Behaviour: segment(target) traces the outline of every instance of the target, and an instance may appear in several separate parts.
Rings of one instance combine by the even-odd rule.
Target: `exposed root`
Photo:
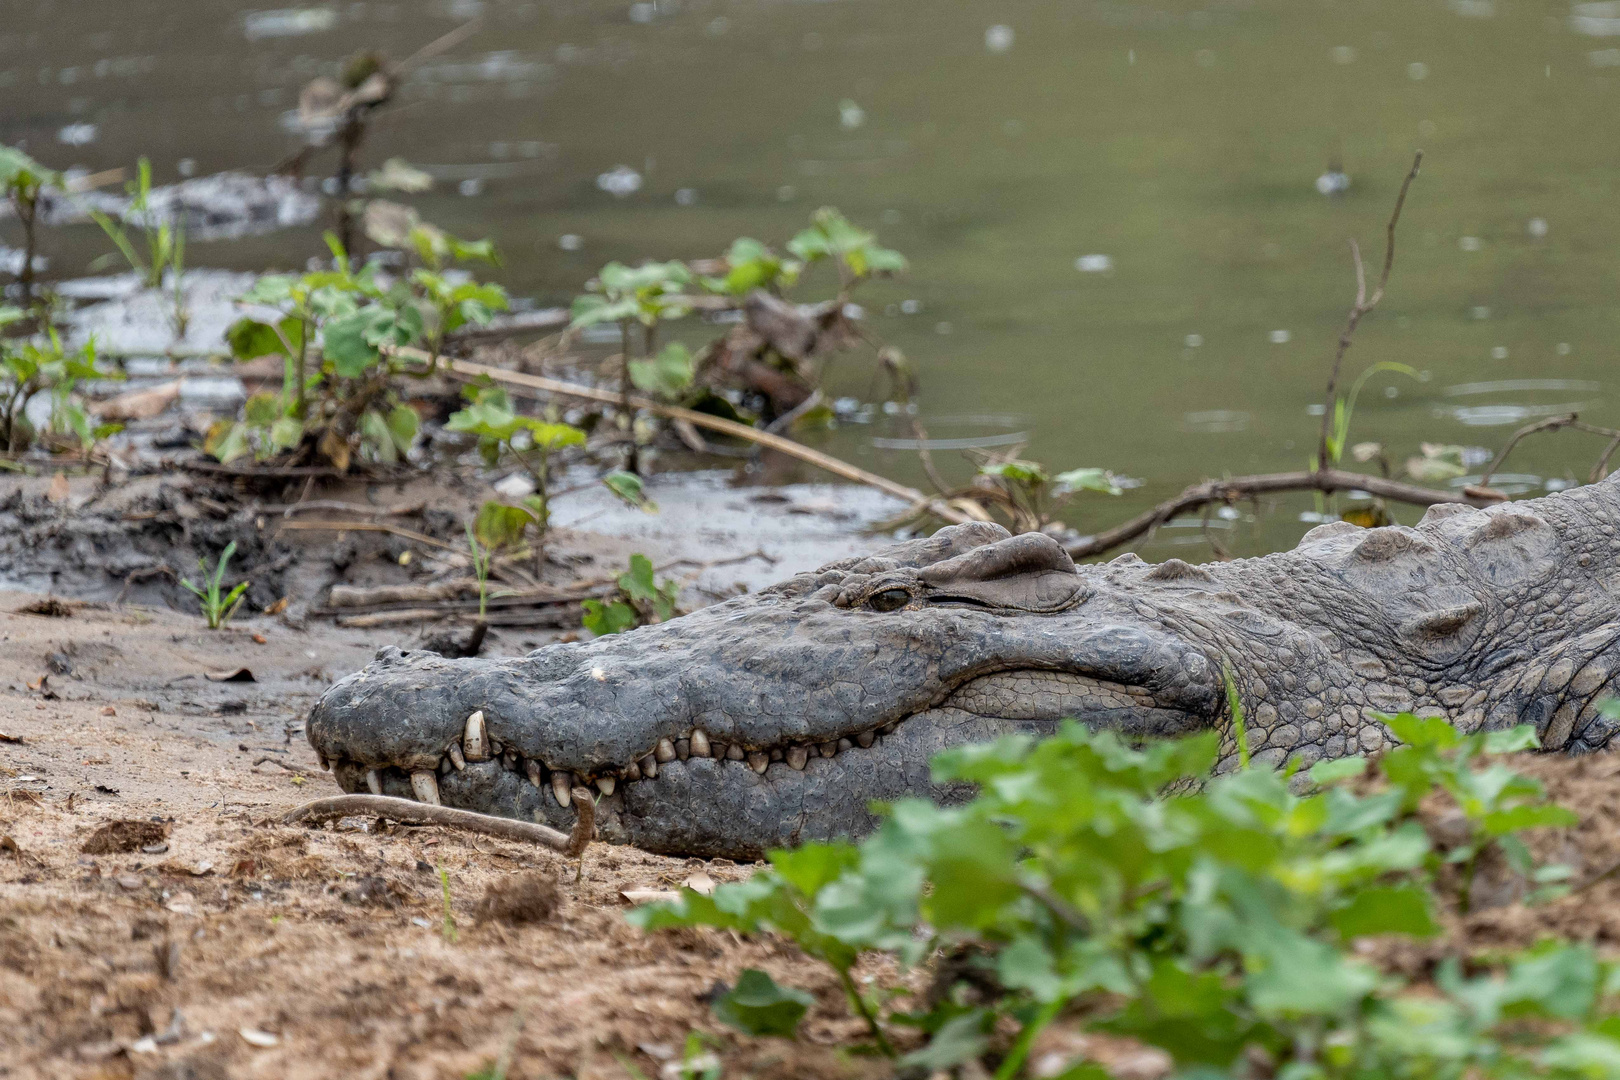
[[[595,836],[594,804],[590,798],[576,799],[578,817],[571,835],[544,825],[386,796],[350,794],[322,799],[301,805],[283,815],[283,823],[315,822],[351,816],[373,815],[408,824],[447,826],[497,838],[539,844],[560,852],[569,858],[578,858]]]

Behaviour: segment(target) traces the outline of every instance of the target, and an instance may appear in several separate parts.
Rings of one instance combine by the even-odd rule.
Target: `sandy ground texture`
[[[353,818],[319,830],[278,824],[282,810],[337,791],[302,737],[301,715],[333,673],[361,665],[375,644],[353,631],[294,631],[265,618],[214,634],[178,613],[74,604],[66,617],[15,613],[38,596],[9,592],[0,606],[0,794],[0,1077],[462,1078],[511,1049],[511,1076],[630,1077],[619,1058],[656,1077],[693,1028],[719,1031],[707,1014],[713,988],[751,965],[814,992],[819,1000],[800,1043],[723,1039],[729,1075],[870,1076],[875,1066],[829,1049],[857,1034],[832,977],[777,942],[703,931],[647,937],[625,924],[623,892],[745,877],[752,867],[659,858],[626,848],[592,845],[579,868],[551,852],[435,828],[383,827]],[[209,679],[245,667],[255,682]],[[888,984],[898,973],[881,966],[863,973]]]
[[[313,613],[330,585],[403,583],[444,547],[381,533],[282,530],[283,516],[184,476],[158,476],[106,492],[90,477],[74,477],[63,500],[44,497],[51,478],[12,478],[0,492],[11,534],[0,547],[0,578],[55,591],[0,591],[0,1077],[462,1078],[509,1052],[512,1077],[631,1077],[621,1059],[650,1078],[666,1073],[693,1028],[720,1033],[707,1012],[715,987],[753,966],[818,994],[801,1042],[722,1040],[729,1075],[869,1076],[876,1066],[831,1049],[857,1033],[832,977],[778,943],[700,931],[647,938],[624,923],[625,892],[739,878],[753,868],[658,858],[625,848],[592,845],[581,869],[550,852],[434,828],[390,827],[353,819],[319,830],[278,824],[285,809],[338,791],[303,738],[302,719],[321,691],[387,644],[414,644],[431,626],[340,627]],[[691,607],[875,546],[861,528],[895,509],[887,499],[830,485],[728,490],[718,475],[654,479],[660,515],[632,513],[590,491],[560,503],[548,574],[562,580],[617,572],[636,550],[670,564]],[[281,616],[246,615],[211,633],[171,574],[130,573],[160,563],[178,571],[235,538],[257,585],[246,612],[289,597]],[[326,499],[454,506],[441,485],[415,483],[319,492]],[[570,625],[496,628],[485,654],[517,654],[578,630],[577,604]],[[428,515],[407,524],[457,538]],[[863,974],[892,985],[898,974],[881,966]]]

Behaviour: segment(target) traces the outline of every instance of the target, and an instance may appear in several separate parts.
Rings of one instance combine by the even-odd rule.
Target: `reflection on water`
[[[362,0],[272,8],[244,0],[134,0],[124,4],[18,4],[0,27],[0,135],[55,165],[97,171],[151,156],[159,184],[236,169],[261,173],[296,150],[302,135],[281,125],[303,85],[363,47],[403,58],[479,14],[477,33],[416,65],[363,149],[368,169],[397,154],[437,177],[436,190],[414,200],[430,221],[499,243],[507,287],[541,307],[560,305],[606,260],[713,256],[740,234],[781,243],[820,205],[836,205],[911,258],[911,273],[858,292],[872,336],[902,349],[921,377],[920,417],[938,439],[978,438],[935,430],[938,417],[1027,416],[1028,454],[1058,469],[1095,465],[1148,478],[1140,490],[1074,501],[1073,523],[1089,532],[1205,476],[1302,468],[1316,447],[1325,371],[1355,287],[1345,241],[1354,236],[1375,266],[1393,193],[1418,146],[1427,156],[1408,203],[1388,297],[1358,330],[1345,378],[1386,359],[1435,373],[1431,384],[1374,376],[1358,399],[1350,440],[1380,442],[1397,463],[1426,441],[1497,449],[1513,425],[1566,410],[1613,425],[1600,385],[1613,361],[1620,221],[1613,147],[1620,144],[1620,3],[1368,0],[1354,5],[1305,5],[1282,0],[1000,0],[785,3],[753,1]],[[297,268],[323,251],[317,224],[187,249],[193,265]],[[1527,476],[1583,477],[1597,451],[1566,432],[1525,441],[1512,460]],[[919,484],[923,473],[906,448],[872,444],[872,428],[846,423],[825,437],[828,450]],[[107,246],[93,224],[54,228],[39,251],[53,275],[78,276]],[[1317,506],[1306,496],[1229,537],[1234,550],[1291,545]],[[881,398],[869,362],[839,360],[827,398]],[[957,480],[970,465],[943,445],[934,460]],[[813,273],[799,294],[822,299],[835,285]],[[693,323],[693,345],[716,331]],[[0,244],[20,246],[3,221]]]
[[[1434,414],[1439,417],[1448,417],[1468,427],[1484,427],[1521,424],[1540,418],[1578,412],[1589,408],[1603,386],[1595,381],[1564,379],[1509,379],[1463,384],[1446,388],[1443,393],[1446,398],[1471,398],[1469,403],[1440,403],[1435,405]],[[1578,399],[1568,398],[1569,394],[1589,395]],[[1478,400],[1504,396],[1508,400]],[[1551,396],[1551,401],[1535,400]]]

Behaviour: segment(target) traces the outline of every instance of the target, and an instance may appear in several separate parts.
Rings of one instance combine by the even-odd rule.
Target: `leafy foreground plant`
[[[0,337],[0,450],[15,453],[26,449],[43,436],[47,442],[69,442],[88,452],[96,442],[122,429],[122,424],[96,424],[77,399],[75,393],[81,380],[123,377],[99,369],[93,340],[72,353],[65,350],[54,328],[49,329],[43,340]],[[36,431],[26,412],[28,402],[37,394],[48,393],[51,408],[44,432]],[[0,327],[26,319],[27,313],[16,307],[0,307]]]
[[[211,573],[205,559],[199,559],[199,566],[204,575],[204,586],[199,586],[186,579],[181,581],[181,585],[198,596],[208,629],[218,629],[235,613],[250,585],[249,581],[240,582],[227,592],[223,591],[223,581],[229,560],[235,553],[236,545],[233,540],[224,548]]]
[[[653,564],[644,554],[633,554],[630,560],[630,569],[617,578],[618,595],[607,599],[583,601],[583,627],[598,636],[621,632],[644,624],[665,622],[674,616],[680,588],[679,583],[669,580],[656,583]]]
[[[402,399],[401,376],[427,377],[435,372],[437,363],[412,364],[400,359],[392,348],[426,342],[436,355],[445,334],[469,322],[486,322],[508,303],[504,291],[495,285],[448,281],[447,262],[458,259],[494,259],[488,242],[468,243],[417,221],[397,238],[409,257],[422,261],[404,279],[382,282],[374,262],[355,270],[335,235],[326,235],[334,267],[299,276],[273,275],[261,278],[241,300],[259,310],[231,325],[225,336],[234,358],[244,361],[277,354],[284,358],[282,390],[255,394],[244,406],[242,421],[221,421],[211,429],[203,448],[224,463],[251,453],[260,460],[290,451],[295,461],[311,453],[346,471],[353,455],[392,465],[411,450],[419,431],[419,415]]]
[[[1496,844],[1533,875],[1519,832],[1574,819],[1547,803],[1539,785],[1488,758],[1536,744],[1531,729],[1465,737],[1440,720],[1382,717],[1408,743],[1377,762],[1385,782],[1367,794],[1346,784],[1368,768],[1359,757],[1317,765],[1309,793],[1295,794],[1291,774],[1258,766],[1207,779],[1218,749],[1215,733],[1134,748],[1071,723],[1043,743],[1020,737],[948,751],[933,762],[936,782],[978,784],[978,798],[956,808],[910,799],[885,808],[886,823],[859,846],[822,843],[770,854],[771,867],[750,880],[631,912],[631,921],[646,929],[696,925],[781,934],[833,968],[879,1051],[898,1056],[889,1039],[896,1024],[919,1028],[928,1041],[897,1064],[916,1076],[976,1060],[1002,1079],[1020,1075],[1036,1035],[1057,1017],[1086,1030],[1130,1037],[1166,1052],[1177,1077],[1620,1077],[1620,966],[1599,959],[1588,945],[1550,943],[1516,954],[1441,964],[1431,986],[1383,973],[1358,957],[1352,943],[1369,935],[1436,935],[1439,871]],[[861,992],[851,972],[864,952],[890,952],[909,965],[944,956],[937,987],[925,1010],[904,1014]],[[749,975],[715,1010],[746,1031],[791,1030],[795,992]],[[1453,799],[1472,825],[1463,844],[1437,849],[1414,811],[1429,796]],[[1100,1065],[1082,1061],[1061,1074],[1073,1080],[1107,1077]]]

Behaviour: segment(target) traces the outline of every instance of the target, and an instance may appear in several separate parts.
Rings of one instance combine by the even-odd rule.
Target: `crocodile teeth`
[[[685,762],[691,755],[690,742],[686,739],[677,739],[674,744],[675,752],[678,759]]]
[[[503,756],[503,765],[507,771],[517,772],[520,771],[520,762],[521,756],[514,747],[508,745]]]
[[[440,805],[440,800],[436,774],[430,770],[418,770],[411,773],[411,786],[417,801],[434,805]]]
[[[604,796],[611,796],[614,792],[616,788],[616,782],[614,777],[608,776],[603,776],[596,779],[595,785]]]
[[[692,756],[701,757],[709,757],[711,753],[711,745],[703,729],[695,729],[690,738],[690,752]]]
[[[465,770],[466,765],[466,760],[460,745],[456,743],[451,743],[447,751],[449,758],[457,771]]]
[[[329,761],[324,754],[319,756],[319,762],[320,766],[323,771],[330,771],[331,766]]]
[[[489,748],[489,752],[492,757],[499,757],[503,752],[503,745],[496,739],[492,736],[488,737]]]
[[[654,755],[658,763],[663,764],[675,760],[676,752],[673,743],[667,738],[661,738],[656,744]]]
[[[863,748],[870,748],[875,741],[875,736],[873,732],[869,731],[864,731],[856,734],[856,741],[859,746]]]
[[[854,744],[849,738],[840,738],[836,744],[837,750],[840,752],[853,748]]]
[[[371,769],[366,772],[366,783],[369,791],[375,795],[381,795],[383,791],[379,770]]]
[[[489,742],[486,735],[485,718],[482,710],[477,710],[467,717],[462,743],[465,756],[465,760],[477,762],[487,760],[490,753]]]
[[[768,752],[769,761],[776,762],[782,761],[784,757],[784,753],[782,749],[777,747],[773,747]]]
[[[564,771],[554,771],[551,777],[552,788],[554,796],[561,807],[568,808],[571,804],[572,774]]]
[[[452,771],[453,765],[451,760],[447,757],[441,757],[437,763],[436,770],[440,775],[447,775]]]
[[[728,748],[726,744],[719,742],[715,742],[711,744],[711,756],[716,760],[723,760],[727,757]]]
[[[633,782],[641,779],[642,775],[641,769],[637,763],[632,761],[621,770],[623,779],[627,782]]]
[[[755,751],[747,753],[747,761],[750,768],[755,772],[762,775],[766,772],[769,762],[769,757],[764,753]]]
[[[643,776],[649,779],[653,779],[657,777],[658,773],[658,767],[654,754],[650,754],[639,760],[639,767]]]
[[[737,744],[730,744],[727,749],[726,758],[733,761],[742,761],[746,757],[745,752],[741,746]]]
[[[823,742],[818,745],[818,750],[822,757],[826,758],[830,758],[836,755],[838,748],[836,743],[832,742]]]
[[[529,759],[525,764],[526,775],[530,783],[537,789],[541,787],[542,778],[541,767],[538,761],[534,759]]]
[[[788,765],[793,769],[802,771],[806,766],[808,759],[807,750],[801,746],[792,746],[786,751],[785,758]]]

